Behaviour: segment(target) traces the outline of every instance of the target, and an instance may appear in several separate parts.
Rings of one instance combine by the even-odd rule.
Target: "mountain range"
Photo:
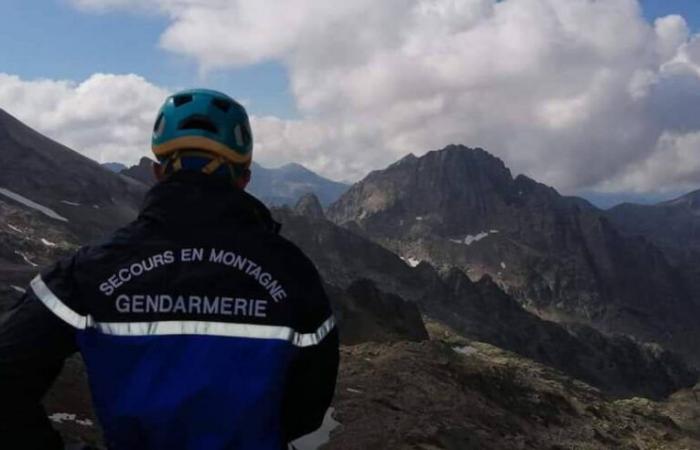
[[[562,196],[553,189],[522,175],[514,177],[502,161],[483,150],[451,145],[443,150],[429,152],[420,158],[410,155],[383,170],[373,172],[352,187],[328,209],[327,216],[337,224],[356,231],[410,261],[425,261],[440,269],[457,268],[476,281],[486,274],[531,312],[543,318],[564,323],[584,323],[606,333],[626,334],[644,342],[653,342],[681,353],[694,365],[700,364],[700,329],[695,325],[700,313],[698,294],[674,259],[652,241],[632,235],[616,226],[606,213],[580,198]]]
[[[318,175],[300,164],[290,163],[277,168],[266,168],[254,162],[251,166],[252,178],[247,190],[270,206],[293,205],[305,194],[313,193],[319,199],[323,206],[327,206],[336,200],[348,189],[349,185],[327,179]],[[137,165],[127,167],[119,163],[107,163],[102,165],[115,172],[137,180],[150,187],[155,181],[151,168],[152,160],[143,156]]]
[[[624,205],[604,211],[579,198],[562,196],[554,189],[522,175],[514,177],[503,162],[486,151],[455,145],[418,156],[410,155],[348,187],[324,179],[296,164],[272,170],[253,166],[252,192],[269,203],[285,237],[298,245],[318,267],[339,321],[343,355],[334,415],[344,425],[331,433],[331,448],[562,448],[699,448],[697,385],[700,360],[698,256],[698,192],[655,206]],[[147,158],[132,168],[100,165],[34,131],[0,109],[0,311],[16,302],[36,270],[125,224],[135,216],[144,193],[153,183]],[[80,359],[71,359],[47,400],[48,412],[69,412],[94,421]],[[56,426],[69,440],[76,437],[100,447],[99,428],[56,419]]]

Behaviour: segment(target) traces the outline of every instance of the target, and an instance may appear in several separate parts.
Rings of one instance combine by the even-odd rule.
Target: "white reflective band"
[[[300,347],[306,347],[314,345],[317,345],[331,332],[335,325],[335,318],[332,314],[316,331],[317,332],[306,334],[294,333],[293,345]]]
[[[88,316],[83,316],[75,312],[58,298],[43,281],[39,274],[30,282],[30,286],[37,298],[50,310],[56,315],[70,325],[81,330],[87,328],[91,323],[91,318]]]
[[[305,334],[299,333],[289,327],[265,325],[199,321],[171,321],[149,322],[135,322],[127,323],[117,322],[107,323],[97,322],[93,324],[94,328],[106,335],[129,336],[188,335],[203,335],[263,339],[271,339],[288,341],[298,347],[305,347],[317,345],[328,335],[335,325],[335,319],[332,315],[313,333]]]

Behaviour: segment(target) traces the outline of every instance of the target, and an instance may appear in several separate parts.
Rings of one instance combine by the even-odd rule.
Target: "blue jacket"
[[[86,364],[95,409],[104,431],[106,443],[111,450],[167,449],[171,450],[282,449],[288,442],[319,427],[332,398],[338,366],[338,336],[330,306],[316,268],[297,247],[280,236],[268,210],[252,196],[219,183],[215,178],[184,171],[153,187],[137,220],[114,234],[106,244],[83,247],[73,256],[35,277],[23,301],[2,320],[0,330],[0,448],[12,448],[13,439],[21,439],[23,449],[62,448],[38,403],[67,356],[79,349]]]

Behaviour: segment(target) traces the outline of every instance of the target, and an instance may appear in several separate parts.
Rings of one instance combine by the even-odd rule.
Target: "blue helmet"
[[[248,117],[244,107],[227,95],[217,91],[204,89],[192,89],[176,93],[167,98],[160,110],[155,123],[152,138],[152,150],[160,162],[173,158],[178,161],[180,152],[190,151],[201,152],[211,156],[214,161],[220,164],[231,163],[248,168],[252,160],[253,140]]]

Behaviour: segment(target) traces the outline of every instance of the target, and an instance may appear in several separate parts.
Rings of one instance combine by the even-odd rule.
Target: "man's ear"
[[[165,173],[165,167],[161,164],[159,162],[153,161],[151,166],[153,175],[156,181],[160,182],[164,180],[166,178]]]
[[[251,172],[249,169],[245,169],[243,173],[240,177],[236,179],[235,183],[234,183],[236,187],[242,190],[246,188],[249,183],[251,179]]]

